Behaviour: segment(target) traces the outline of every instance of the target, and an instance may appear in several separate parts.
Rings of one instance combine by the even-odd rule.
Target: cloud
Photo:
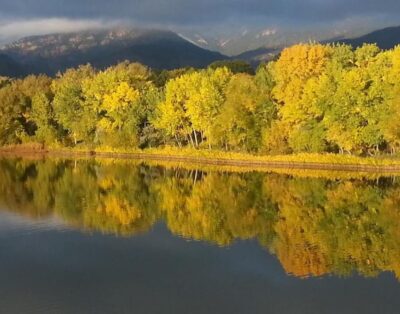
[[[128,19],[132,18],[138,21],[150,23],[161,23],[178,24],[214,22],[236,17],[247,19],[256,18],[293,20],[305,23],[312,21],[333,21],[358,15],[392,14],[400,11],[400,1],[396,0],[300,0],[192,0],[59,0],[0,0],[2,11],[9,15],[32,17],[47,17],[92,18]]]
[[[80,19],[58,18],[43,18],[39,19],[19,20],[7,21],[0,23],[0,44],[8,42],[18,38],[33,35],[38,35],[51,33],[68,32],[72,32],[89,29],[97,29],[111,27],[123,23],[119,21],[108,21],[98,20]]]
[[[268,25],[301,26],[308,27],[313,25],[320,24],[327,26],[351,20],[363,21],[372,25],[378,21],[382,24],[400,22],[400,0],[257,0],[113,0],[0,0],[0,21],[13,21],[4,23],[0,28],[0,33],[3,39],[19,37],[18,35],[36,34],[46,32],[71,31],[89,27],[98,27],[108,25],[122,21],[129,24],[177,29],[190,27],[194,28],[205,27],[218,29],[225,25],[225,29],[231,29],[236,26]]]

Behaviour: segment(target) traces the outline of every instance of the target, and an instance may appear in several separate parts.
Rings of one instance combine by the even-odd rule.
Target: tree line
[[[18,79],[0,78],[0,145],[22,144],[35,142],[50,147],[120,148],[129,149],[171,146],[276,154],[286,154],[302,152],[325,152],[370,155],[381,153],[396,153],[400,146],[400,47],[385,51],[381,50],[375,45],[367,44],[354,50],[348,45],[299,44],[283,50],[276,60],[260,65],[256,72],[244,63],[231,61],[214,63],[206,69],[187,68],[170,71],[154,71],[140,64],[124,62],[104,70],[96,70],[90,64],[67,70],[53,78],[42,75]]]

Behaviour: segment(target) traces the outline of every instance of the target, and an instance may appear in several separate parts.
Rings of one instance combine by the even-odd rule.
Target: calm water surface
[[[0,159],[0,313],[173,313],[242,313],[246,314],[269,313],[400,313],[400,178],[357,174],[305,172],[286,174],[249,172],[245,173],[179,167],[174,165],[152,166],[132,161],[55,160]]]

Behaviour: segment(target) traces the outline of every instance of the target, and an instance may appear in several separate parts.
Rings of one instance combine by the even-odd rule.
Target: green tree
[[[226,147],[230,147],[234,149],[241,149],[249,151],[258,151],[262,146],[262,135],[264,130],[270,125],[274,115],[274,106],[267,91],[262,83],[251,76],[246,74],[238,74],[231,79],[226,89],[226,99],[216,120],[217,120],[214,131],[214,140]]]
[[[199,146],[200,139],[204,140],[212,138],[211,131],[225,98],[224,89],[232,74],[225,68],[220,68],[216,70],[210,70],[195,72],[183,75],[178,78],[169,81],[166,86],[165,97],[165,101],[161,102],[157,108],[157,118],[154,122],[157,127],[163,130],[167,135],[175,137],[179,145],[186,139],[193,146]]]
[[[387,61],[385,55],[378,55],[379,49],[374,45],[365,45],[356,50],[354,56],[354,66],[343,70],[336,84],[336,90],[332,98],[332,103],[326,113],[325,120],[325,125],[328,127],[327,136],[329,140],[338,145],[341,151],[345,150],[351,153],[367,153],[377,152],[380,146],[383,142],[383,135],[379,126],[379,113],[385,101],[386,94],[384,86],[385,86],[386,66]]]
[[[388,57],[390,61],[388,68],[387,80],[385,82],[386,90],[385,92],[387,96],[383,106],[380,109],[378,113],[380,116],[379,120],[380,122],[379,127],[382,131],[385,140],[391,153],[397,152],[400,146],[400,105],[400,84],[399,80],[400,70],[400,47],[396,47],[394,50],[385,53]],[[381,88],[384,86],[378,86]]]
[[[52,101],[51,96],[44,93],[39,93],[34,96],[32,100],[32,109],[31,118],[36,125],[35,138],[39,141],[45,144],[50,144],[54,143],[57,139],[57,126],[54,119],[54,114],[51,101]]]
[[[138,137],[140,132],[139,127],[143,127],[148,115],[155,105],[149,106],[150,97],[144,96],[155,91],[153,85],[149,80],[151,76],[150,70],[146,67],[138,63],[124,62],[97,73],[93,77],[89,77],[84,80],[82,85],[83,99],[85,106],[91,108],[96,113],[95,142],[97,144],[116,146],[136,146],[138,142]]]
[[[53,105],[55,118],[60,125],[65,129],[75,145],[79,142],[91,143],[95,133],[98,115],[97,109],[85,101],[83,93],[83,82],[89,78],[93,77],[95,73],[94,69],[89,64],[75,69],[68,69],[64,74],[59,74],[52,84],[52,91],[54,95]]]
[[[241,60],[222,60],[220,61],[216,61],[212,63],[207,67],[210,69],[215,70],[219,68],[226,68],[230,70],[233,74],[244,73],[251,75],[252,75],[256,74],[253,68],[248,62]]]
[[[23,119],[21,107],[19,106],[18,95],[17,97],[18,91],[15,84],[12,84],[0,89],[0,141],[1,145],[20,143],[20,135],[23,131],[23,126],[22,121]]]

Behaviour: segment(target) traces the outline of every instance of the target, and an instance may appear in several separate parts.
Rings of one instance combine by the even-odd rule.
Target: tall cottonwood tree
[[[68,69],[65,73],[61,74],[53,81],[52,90],[55,96],[53,102],[54,114],[57,121],[68,133],[75,145],[80,141],[91,143],[93,139],[97,121],[97,111],[85,101],[83,94],[83,82],[89,78],[93,78],[95,71],[89,64],[75,69]]]

